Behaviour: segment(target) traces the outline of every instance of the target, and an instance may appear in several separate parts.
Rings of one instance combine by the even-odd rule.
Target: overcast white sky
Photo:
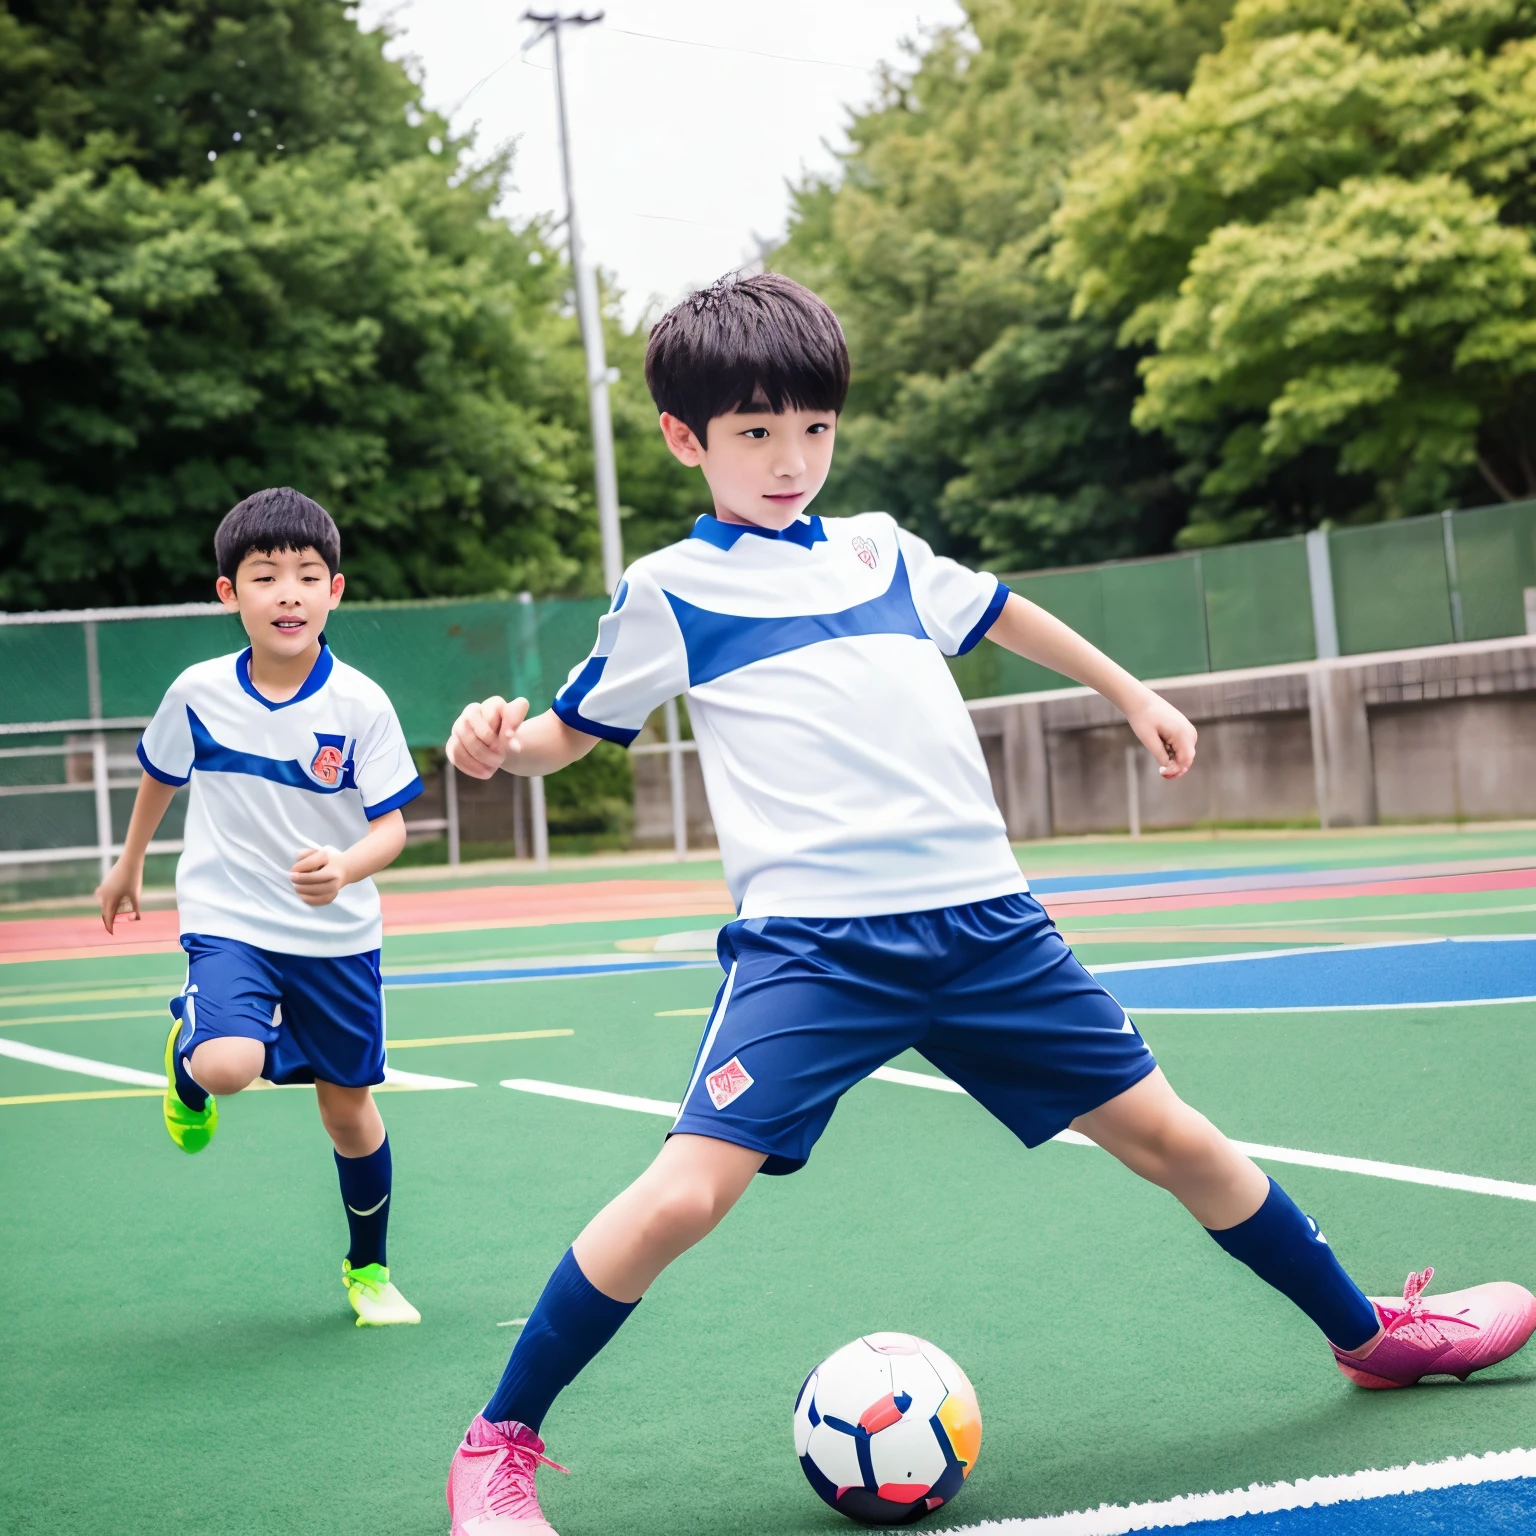
[[[632,321],[653,297],[666,302],[756,256],[756,237],[782,236],[787,209],[785,182],[834,163],[826,143],[841,144],[849,106],[870,99],[877,63],[901,59],[901,43],[934,26],[963,20],[958,0],[607,0],[604,22],[564,35],[578,205],[589,259],[617,274]],[[400,37],[393,51],[420,60],[429,102],[462,129],[477,123],[482,147],[517,140],[516,191],[506,210],[514,217],[563,207],[557,159],[550,45],[547,40],[525,57],[518,50],[533,28],[520,21],[524,0],[364,0],[359,11],[365,27],[390,16]]]

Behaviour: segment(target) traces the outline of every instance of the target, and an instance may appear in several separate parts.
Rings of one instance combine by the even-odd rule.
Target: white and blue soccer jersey
[[[262,697],[250,680],[250,650],[200,663],[184,671],[170,687],[137,748],[144,771],[168,785],[192,784],[176,885],[181,933],[227,938],[284,954],[327,957],[364,954],[381,946],[382,926],[379,896],[371,879],[345,886],[332,904],[305,906],[292,887],[289,871],[305,849],[326,846],[345,849],[367,834],[369,822],[413,800],[423,789],[397,717],[384,690],[360,672],[335,659],[323,640],[319,658],[297,695],[279,704]]]
[[[943,658],[970,650],[996,621],[1009,591],[1000,581],[944,559],[882,512],[846,518],[800,518],[779,533],[702,516],[689,538],[637,561],[625,575],[590,658],[572,673],[552,707],[573,728],[628,745],[657,705],[686,694],[728,883],[741,917],[862,917],[960,905],[1027,890],[997,808],[975,728]]]

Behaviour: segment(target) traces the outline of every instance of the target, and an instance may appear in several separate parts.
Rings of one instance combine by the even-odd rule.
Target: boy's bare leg
[[[608,1298],[625,1303],[637,1302],[664,1268],[714,1229],[737,1202],[765,1160],[765,1153],[691,1133],[671,1136],[647,1170],[589,1223],[573,1244],[575,1257],[588,1281]]]
[[[1207,1230],[1220,1230],[1236,1226],[1256,1213],[1269,1194],[1269,1178],[1209,1121],[1177,1096],[1159,1067],[1128,1090],[1072,1122],[1072,1128],[1091,1139],[1139,1175],[1173,1194]]]
[[[1171,1192],[1224,1248],[1298,1303],[1322,1326],[1323,1315],[1335,1321],[1328,1337],[1347,1341],[1339,1351],[1363,1359],[1383,1335],[1375,1313],[1334,1258],[1320,1234],[1277,1187],[1209,1121],[1179,1098],[1158,1068],[1137,1084],[1071,1124],[1144,1178]],[[1313,1273],[1298,1275],[1294,1260],[1298,1248],[1311,1253]]]
[[[321,1121],[341,1158],[356,1159],[369,1156],[381,1147],[385,1139],[385,1129],[370,1087],[345,1087],[318,1080],[314,1084]]]
[[[203,1041],[188,1060],[188,1071],[197,1085],[217,1098],[241,1092],[260,1076],[265,1060],[265,1048],[262,1042],[247,1037],[227,1036]]]

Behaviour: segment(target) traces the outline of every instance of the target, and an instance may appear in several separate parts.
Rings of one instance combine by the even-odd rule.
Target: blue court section
[[[1095,967],[1093,972],[1127,1010],[1215,1011],[1360,1007],[1398,1007],[1536,998],[1536,938],[1453,939],[1193,960]]]
[[[1536,1479],[1512,1479],[1258,1515],[1238,1516],[1179,1527],[1180,1536],[1407,1536],[1516,1536],[1536,1532]]]

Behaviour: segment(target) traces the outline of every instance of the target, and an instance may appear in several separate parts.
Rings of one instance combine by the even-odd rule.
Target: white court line
[[[385,1070],[385,1083],[405,1088],[425,1090],[430,1089],[443,1089],[474,1088],[476,1083],[402,1070],[386,1065]]]
[[[500,1083],[504,1088],[604,1107],[635,1111],[676,1119],[680,1112],[680,1105],[676,1103],[537,1080],[509,1079]]]
[[[164,1088],[166,1079],[163,1073],[154,1073],[48,1050],[13,1040],[0,1038],[0,1055],[33,1064],[125,1084]]]
[[[1232,1142],[1238,1150],[1259,1160],[1336,1171],[1536,1203],[1536,1185],[1373,1160],[1239,1141]],[[507,1079],[500,1086],[514,1090],[594,1105],[676,1118],[680,1107],[675,1103],[537,1080]],[[883,1067],[870,1074],[872,1078],[906,1087],[913,1087],[964,1095],[965,1090],[951,1080],[933,1074]],[[1096,1146],[1087,1136],[1065,1129],[1051,1140],[1073,1146]]]
[[[45,1049],[0,1037],[0,1055],[32,1064],[134,1086],[165,1087],[164,1073],[156,1073]],[[385,1067],[385,1081],[403,1088],[438,1089],[475,1087],[472,1083]]]
[[[1209,1008],[1138,1007],[1133,1010],[1137,1017],[1166,1016],[1234,1016],[1418,1010],[1529,1004],[1536,1003],[1536,996],[1512,996],[1490,998],[1346,1005],[1333,1004],[1289,1005],[1273,1007],[1231,1007]]]
[[[1447,1172],[1412,1166],[1233,1140],[1232,1144],[1241,1152],[1256,1159],[1377,1177],[1391,1180],[1536,1202],[1536,1185]],[[966,1091],[952,1081],[935,1075],[888,1068],[877,1069],[871,1076],[887,1082],[954,1093]],[[1051,1139],[1071,1145],[1094,1146],[1090,1138],[1066,1129]]]
[[[1518,1450],[1457,1457],[1438,1462],[1270,1484],[1252,1484],[1248,1489],[1181,1496],[1170,1500],[1119,1506],[1101,1505],[1098,1509],[1042,1517],[989,1521],[935,1531],[934,1536],[1115,1536],[1152,1529],[1182,1527],[1201,1522],[1344,1503],[1536,1476],[1536,1451]]]

